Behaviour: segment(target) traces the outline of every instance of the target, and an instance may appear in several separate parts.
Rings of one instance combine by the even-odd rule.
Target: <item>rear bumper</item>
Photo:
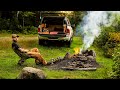
[[[52,37],[54,38],[51,37],[51,38],[39,35],[38,34],[38,39],[41,40],[48,40],[61,41],[70,41],[70,37],[60,37],[56,38]]]

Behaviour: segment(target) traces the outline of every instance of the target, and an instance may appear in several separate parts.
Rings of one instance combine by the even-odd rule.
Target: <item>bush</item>
[[[29,33],[30,32],[32,34],[37,34],[38,32],[38,28],[33,26],[31,26],[30,29]]]
[[[4,19],[0,18],[0,30],[9,30],[10,23],[10,19]]]
[[[94,45],[98,46],[98,47],[103,49],[104,53],[105,56],[109,58],[112,58],[112,56],[114,52],[115,47],[120,43],[120,32],[119,32],[114,28],[116,27],[111,26],[109,27],[102,27],[102,31],[98,38],[95,39],[94,44]]]
[[[101,31],[102,29],[101,33],[98,38],[95,39],[94,44],[94,45],[98,46],[98,47],[103,49],[104,53],[105,56],[111,58],[112,58],[112,57],[114,53],[114,49],[118,46],[116,45],[120,44],[120,15],[116,14],[118,15],[113,16],[115,17],[115,19],[111,25],[112,26],[106,27],[101,27]]]
[[[112,55],[113,57],[114,51],[120,42],[120,33],[111,32],[113,33],[109,33],[109,37],[107,38],[109,38],[104,47],[103,48],[105,52],[105,56],[110,57],[111,59]]]
[[[25,34],[37,34],[37,27],[31,26],[25,26],[24,29],[22,27],[22,33]]]
[[[18,29],[14,30],[3,30],[5,29],[1,30],[0,29],[0,33],[10,33],[10,34],[14,33],[18,34],[16,33],[29,34],[37,34],[37,27],[31,26],[26,26],[25,25],[24,30],[22,26],[18,26]]]
[[[107,31],[105,30],[103,31],[102,31],[98,38],[95,39],[94,44],[95,45],[101,48],[103,48],[104,45],[105,47],[105,45],[108,40],[108,35],[109,35]]]
[[[114,63],[112,68],[113,72],[111,75],[111,78],[116,79],[120,79],[120,45],[119,43],[118,47],[115,48],[113,56],[114,58],[113,59]]]

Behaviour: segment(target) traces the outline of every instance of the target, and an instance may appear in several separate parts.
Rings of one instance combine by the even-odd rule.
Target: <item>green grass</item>
[[[105,58],[103,55],[103,51],[99,48],[92,46],[89,48],[95,50],[95,51],[97,54],[97,59],[96,57],[97,62],[102,66],[95,71],[71,71],[55,70],[51,70],[45,67],[37,66],[34,61],[34,59],[29,59],[25,62],[23,66],[18,66],[17,63],[19,59],[19,58],[13,51],[11,47],[12,40],[11,38],[11,34],[0,34],[0,78],[3,79],[15,79],[23,68],[27,66],[38,68],[42,69],[45,73],[47,75],[47,79],[62,79],[66,78],[77,79],[103,79],[107,77],[112,70],[112,66],[113,62],[112,59]],[[50,47],[38,45],[38,39],[37,35],[25,35],[19,34],[19,41],[18,41],[21,46],[25,48],[30,49],[35,47],[39,48],[40,51],[45,60],[49,61],[51,58],[64,57],[64,55],[68,52],[70,52],[71,55],[74,54],[74,48],[77,47],[81,47],[82,43],[82,41],[80,37],[74,37],[73,40],[71,47],[71,48],[64,47],[48,46]]]

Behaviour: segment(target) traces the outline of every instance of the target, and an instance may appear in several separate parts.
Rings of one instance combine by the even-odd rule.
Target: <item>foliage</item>
[[[103,35],[103,33],[100,35],[98,39],[96,39],[95,44],[98,44],[96,45],[104,50],[104,55],[107,57],[112,58],[113,53],[114,55],[114,50],[120,42],[120,33],[111,32],[109,33],[110,32],[105,32]]]
[[[99,37],[96,38],[94,42],[94,46],[95,45],[101,48],[105,45],[108,40],[108,32],[105,30],[103,30],[99,36]]]
[[[23,31],[21,32],[24,34],[37,34],[37,27],[31,26],[25,26]]]
[[[112,32],[114,33],[109,33],[109,38],[107,42],[106,43],[103,48],[105,52],[105,56],[110,57],[112,57],[114,53],[114,49],[118,46],[119,43],[120,45],[120,33],[116,33]]]
[[[107,27],[101,27],[102,30],[101,33],[98,38],[97,37],[94,43],[94,45],[98,46],[100,48],[104,51],[104,54],[105,56],[110,58],[113,59],[114,63],[112,66],[112,73],[111,71],[107,77],[108,78],[116,79],[120,79],[120,15],[116,15],[115,18],[115,19],[112,24],[111,26]]]
[[[114,58],[113,59],[114,63],[112,67],[113,72],[112,73],[110,78],[116,79],[120,79],[120,44],[115,48],[113,56]]]
[[[83,17],[86,13],[85,11],[73,11],[72,15],[68,15],[69,20],[70,18],[71,24],[75,24],[76,26],[81,22]]]
[[[72,13],[66,13],[69,11],[64,11],[64,13],[61,11],[0,11],[0,32],[15,33],[25,33],[27,34],[32,33],[31,31],[34,31],[31,29],[38,27],[38,26],[40,23],[40,12],[44,13],[48,13],[49,16],[49,13],[63,13],[63,16],[65,12],[65,15],[70,19],[71,23],[71,24],[75,24],[76,25],[81,21],[83,16],[84,16],[84,11],[72,11]],[[36,33],[36,31],[34,32],[33,33]]]
[[[5,12],[1,12],[0,23],[0,32],[4,31],[2,32],[15,33],[23,33],[24,31],[23,23],[24,25],[25,26],[29,26],[27,27],[33,28],[34,25],[35,27],[35,19],[36,21],[35,17],[35,13],[34,12],[26,11],[19,11],[19,14],[18,11],[13,11],[9,12],[11,11],[7,11]],[[29,33],[26,31],[25,31],[25,32]]]
[[[0,31],[1,29],[8,30],[9,29],[10,19],[6,19],[0,18]]]
[[[96,37],[94,44],[100,48],[102,48],[104,52],[104,55],[107,57],[112,58],[114,53],[114,49],[116,48],[119,43],[120,45],[120,23],[119,25],[120,21],[120,17],[118,14],[116,17],[115,15],[115,20],[113,22],[111,26],[107,27],[101,27],[102,30],[101,33],[97,39]]]
[[[69,19],[71,23],[71,25],[75,26],[73,27],[74,31],[74,35],[77,36],[76,32],[77,33],[79,32],[76,31],[76,27],[79,25],[83,18],[86,13],[85,11],[74,11],[70,14],[66,16],[69,18]]]

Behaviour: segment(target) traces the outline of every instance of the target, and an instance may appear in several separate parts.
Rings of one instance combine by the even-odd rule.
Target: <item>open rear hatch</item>
[[[44,18],[41,25],[41,31],[39,33],[40,36],[46,37],[52,39],[56,39],[60,37],[66,37],[65,28],[64,29],[64,24],[63,20],[64,22],[64,17],[44,17]]]

